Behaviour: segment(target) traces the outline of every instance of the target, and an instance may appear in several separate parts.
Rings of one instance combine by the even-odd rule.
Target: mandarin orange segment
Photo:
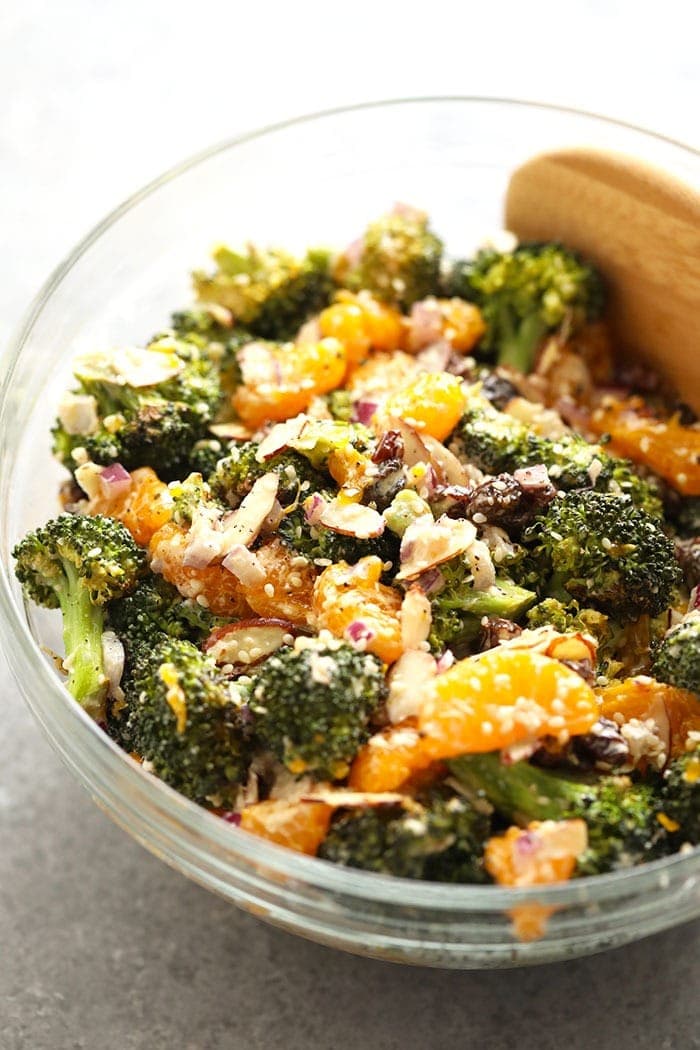
[[[421,373],[407,385],[397,391],[388,398],[383,407],[383,414],[387,416],[396,416],[420,432],[425,433],[440,441],[444,440],[452,431],[461,417],[466,401],[460,378],[447,373]]]
[[[427,768],[432,761],[417,730],[416,719],[408,719],[398,725],[387,727],[375,735],[361,748],[352,764],[348,785],[355,790],[375,793],[395,790],[416,774]]]
[[[187,530],[169,521],[153,535],[149,544],[150,569],[174,585],[183,596],[194,599],[217,615],[235,618],[250,615],[250,609],[243,596],[237,578],[217,563],[200,569],[184,565],[185,553],[188,545]]]
[[[695,694],[644,676],[613,683],[601,690],[599,695],[602,701],[601,715],[619,724],[634,718],[642,722],[652,718],[662,734],[668,729],[669,747],[669,757],[676,757],[685,751],[689,732],[700,732],[700,703]]]
[[[590,426],[594,433],[611,435],[610,448],[615,452],[647,466],[683,495],[690,496],[700,496],[700,430],[684,426],[675,417],[666,421],[660,421],[641,414],[644,404],[640,399],[632,399],[627,402],[616,402],[598,409],[591,417]]]
[[[324,338],[317,342],[283,345],[255,343],[245,348],[241,361],[243,383],[235,389],[232,399],[233,406],[240,419],[252,430],[270,422],[282,422],[304,411],[315,397],[331,391],[341,384],[345,375],[347,363],[345,348],[336,338]]]
[[[89,502],[87,510],[90,515],[100,514],[119,520],[127,527],[138,544],[146,547],[154,533],[172,517],[173,502],[169,494],[167,486],[149,466],[134,470],[131,474],[131,486],[126,492],[118,493],[114,496],[103,494],[93,497]]]
[[[296,555],[276,536],[259,547],[256,553],[257,562],[266,574],[265,581],[249,585],[240,584],[240,593],[253,611],[260,617],[271,617],[287,620],[299,626],[313,625],[314,615],[312,608],[314,587],[317,571],[311,563]]]
[[[363,557],[354,567],[342,562],[327,567],[318,578],[314,588],[313,607],[318,629],[328,629],[336,637],[345,638],[352,623],[362,623],[367,652],[372,652],[387,664],[395,662],[402,653],[400,612],[402,603],[401,594],[395,589],[380,583],[383,566],[382,560],[375,556]]]
[[[577,673],[556,660],[535,652],[497,647],[478,657],[461,660],[432,681],[419,717],[419,728],[425,739],[425,748],[435,759],[492,751],[551,734],[562,740],[571,735],[586,733],[598,718],[599,704],[594,692]]]
[[[578,856],[586,849],[588,840],[586,822],[580,819],[572,820],[533,822],[524,828],[512,826],[502,835],[492,837],[487,841],[484,853],[485,869],[498,884],[509,886],[530,886],[564,881],[570,878],[574,872]]]
[[[511,827],[502,835],[493,837],[487,841],[484,854],[485,869],[497,883],[505,886],[524,887],[549,884],[568,880],[574,873],[578,856],[586,849],[588,837],[586,823],[582,820],[532,822],[526,829]],[[556,907],[533,902],[515,907],[509,910],[515,935],[519,941],[531,941],[543,937],[549,917],[556,911]]]
[[[247,806],[241,813],[241,827],[254,834],[291,849],[310,855],[315,855],[328,830],[333,809],[329,805],[319,802],[290,802],[282,800],[267,800]]]
[[[358,365],[367,355],[371,348],[389,351],[397,348],[402,336],[402,318],[398,311],[376,300],[366,292],[355,295],[349,292],[339,292],[337,301],[321,312],[318,319],[321,336],[337,338],[344,346],[349,367]]]
[[[461,353],[471,350],[485,333],[486,325],[480,310],[476,305],[457,298],[446,300],[440,300],[439,303],[443,319],[443,336],[453,349]]]

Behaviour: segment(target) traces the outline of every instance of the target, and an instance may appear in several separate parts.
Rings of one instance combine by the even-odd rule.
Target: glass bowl
[[[60,648],[57,614],[25,608],[11,571],[10,549],[19,536],[55,513],[61,469],[49,458],[49,429],[61,391],[69,381],[71,357],[85,349],[140,341],[161,327],[171,310],[189,301],[189,269],[205,261],[211,245],[220,239],[270,241],[293,247],[320,242],[347,244],[368,220],[399,199],[424,207],[454,252],[470,248],[481,235],[500,227],[503,195],[511,170],[538,150],[571,145],[610,147],[658,164],[696,187],[700,184],[700,155],[687,147],[628,126],[583,113],[514,101],[449,98],[380,103],[318,114],[249,134],[195,157],[136,194],[94,229],[46,282],[7,354],[0,404],[0,609],[4,647],[22,693],[56,750],[99,805],[117,823],[152,852],[189,877],[267,921],[331,946],[394,961],[464,968],[506,967],[582,955],[627,942],[700,915],[700,856],[697,851],[629,871],[538,889],[513,890],[489,886],[452,886],[406,881],[339,867],[283,849],[225,823],[172,791],[120,751],[68,696],[44,648]],[[512,930],[513,909],[534,902],[552,910],[542,938],[520,943]]]

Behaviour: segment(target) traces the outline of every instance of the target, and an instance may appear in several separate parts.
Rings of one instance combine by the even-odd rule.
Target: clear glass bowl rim
[[[675,883],[700,874],[700,848],[634,868],[545,887],[519,888],[443,884],[402,879],[337,866],[325,861],[299,854],[234,827],[188,800],[145,771],[100,730],[53,675],[29,629],[8,564],[0,564],[0,619],[6,644],[17,643],[24,666],[31,667],[34,678],[31,689],[42,688],[68,708],[73,729],[106,769],[115,772],[138,794],[144,794],[162,816],[179,823],[197,841],[215,846],[234,861],[238,858],[245,866],[260,867],[285,879],[294,879],[312,889],[379,904],[395,905],[399,895],[402,907],[462,915],[496,913],[532,902],[557,907],[634,897],[658,886],[663,873]],[[55,268],[33,300],[1,358],[3,375],[0,387],[0,435],[4,430],[14,373],[22,351],[36,321],[55,290],[86,250],[125,213],[170,181],[218,153],[287,128],[363,110],[426,104],[472,104],[518,107],[586,118],[609,126],[623,128],[700,158],[700,149],[632,123],[571,107],[523,99],[453,95],[412,97],[371,101],[321,110],[271,124],[222,141],[185,159],[135,192],[98,223]],[[74,767],[53,738],[51,728],[32,705],[28,690],[24,689],[28,703],[50,740],[70,767]]]

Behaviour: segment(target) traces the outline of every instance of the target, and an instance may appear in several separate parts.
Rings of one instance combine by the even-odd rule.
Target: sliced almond
[[[245,587],[255,587],[264,583],[266,579],[266,573],[257,556],[242,544],[238,544],[231,548],[222,562],[222,566],[239,580]]]
[[[486,543],[480,540],[476,540],[466,549],[466,556],[472,572],[474,588],[479,591],[487,591],[496,584],[496,574],[490,551]]]
[[[230,665],[235,672],[256,665],[283,646],[289,644],[298,633],[298,628],[287,621],[261,618],[244,620],[216,629],[205,642],[204,649],[215,661],[220,666]]]
[[[476,538],[476,527],[469,521],[452,519],[444,515],[435,522],[427,515],[414,521],[405,531],[401,545],[401,569],[395,578],[399,581],[412,579],[429,569],[441,564],[466,551]]]
[[[223,520],[223,538],[221,550],[225,554],[238,544],[247,546],[256,539],[264,523],[274,508],[279,484],[278,476],[271,472],[258,479],[239,507]]]
[[[414,585],[409,588],[404,597],[400,612],[401,639],[404,650],[411,650],[418,649],[429,637],[431,625],[431,605],[429,599],[419,587]]]
[[[437,673],[437,663],[430,653],[417,649],[405,651],[393,666],[388,679],[389,693],[387,704],[387,713],[391,724],[398,724],[408,718],[418,716],[426,698],[428,686]]]
[[[334,499],[325,504],[320,514],[319,523],[335,532],[348,536],[353,536],[359,539],[365,539],[378,537],[383,533],[385,526],[384,519],[378,511],[357,503],[347,503]]]
[[[184,363],[171,347],[165,344],[162,350],[131,347],[123,347],[108,351],[96,351],[76,357],[73,368],[75,376],[80,379],[106,382],[115,385],[126,385],[138,388],[152,386],[173,378],[183,370]]]
[[[187,542],[183,559],[183,565],[189,568],[205,568],[221,557],[223,535],[220,529],[220,513],[215,504],[202,503],[195,506],[187,536]]]
[[[257,462],[262,463],[273,456],[289,448],[295,440],[297,440],[308,423],[308,416],[301,414],[292,419],[276,424],[262,440],[259,445],[256,454]]]
[[[423,433],[421,440],[430,455],[430,463],[439,475],[448,485],[469,486],[469,478],[465,467],[455,455],[436,439],[429,435]]]
[[[348,807],[368,807],[386,805],[406,804],[410,805],[410,801],[406,796],[392,792],[378,792],[374,793],[355,791],[320,786],[302,796],[302,801],[309,802],[322,802],[335,808]]]

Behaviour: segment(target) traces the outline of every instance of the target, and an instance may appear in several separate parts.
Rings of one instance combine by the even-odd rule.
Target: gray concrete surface
[[[144,852],[101,814],[60,765],[19,700],[0,656],[0,1050],[216,1050],[220,1048],[422,1050],[433,1047],[535,1050],[699,1047],[700,925],[695,924],[606,955],[528,971],[472,974],[406,969],[346,956],[270,929],[201,890]],[[438,93],[521,95],[598,109],[697,142],[695,107],[699,84],[695,4],[670,1],[659,20],[645,16],[643,5],[621,2],[535,3],[537,41],[547,61],[533,61],[533,6],[502,2],[478,22],[468,6],[433,2],[428,20],[413,25],[404,8],[358,1],[333,21],[333,5],[260,3],[243,16],[243,6],[219,1],[192,4],[94,0],[5,0],[0,6],[0,226],[3,236],[0,288],[0,338],[4,339],[40,281],[77,238],[119,200],[184,155],[238,131],[297,112],[366,98]]]

